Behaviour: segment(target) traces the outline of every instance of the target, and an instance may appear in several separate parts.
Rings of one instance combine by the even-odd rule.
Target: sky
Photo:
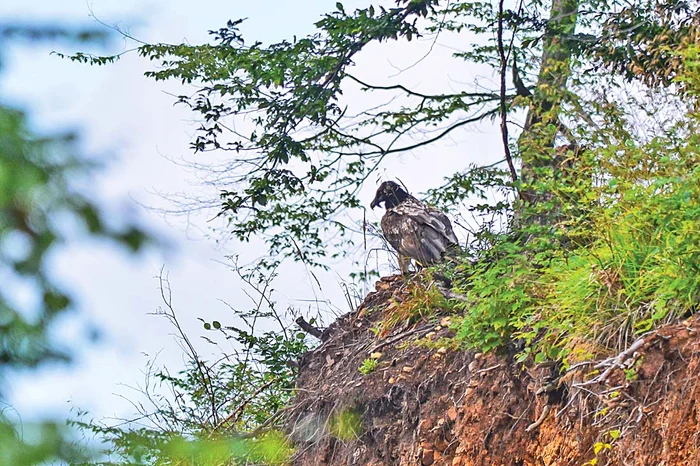
[[[179,83],[155,83],[142,75],[153,66],[129,52],[118,63],[99,68],[76,64],[49,54],[53,50],[72,52],[79,47],[14,45],[4,52],[4,65],[0,80],[0,99],[28,110],[37,130],[71,129],[80,132],[82,150],[105,165],[88,187],[114,217],[136,219],[157,235],[162,244],[133,257],[109,243],[78,237],[53,253],[49,266],[51,274],[70,291],[76,302],[76,310],[60,320],[55,336],[73,350],[74,361],[67,365],[54,365],[15,375],[9,385],[9,403],[25,418],[66,415],[74,408],[86,409],[98,418],[128,417],[134,410],[126,398],[137,396],[133,388],[144,384],[144,370],[149,360],[176,370],[183,365],[182,353],[172,337],[173,330],[164,318],[152,315],[162,304],[156,277],[165,269],[172,287],[174,304],[183,325],[205,356],[210,347],[199,337],[205,333],[199,318],[229,322],[235,320],[225,302],[245,308],[245,289],[229,268],[226,257],[235,253],[252,258],[265,252],[258,246],[216,241],[219,236],[211,230],[215,210],[183,216],[165,215],[160,211],[176,209],[169,195],[184,193],[188,198],[211,200],[217,191],[200,184],[198,175],[179,161],[218,162],[226,155],[193,156],[188,146],[196,126],[195,116],[174,103],[173,95],[183,92]],[[254,2],[162,0],[33,0],[5,0],[0,3],[0,22],[57,23],[97,25],[92,15],[107,24],[114,25],[145,42],[200,43],[208,40],[207,31],[224,26],[227,19],[248,18],[241,29],[247,38],[269,42],[308,34],[322,13],[335,9],[335,0],[294,2],[271,0]],[[356,74],[372,82],[400,82],[418,89],[448,89],[457,84],[477,85],[477,79],[494,80],[449,58],[457,44],[446,38],[434,46],[431,40],[372,48],[356,59]],[[415,193],[440,185],[442,178],[473,163],[490,163],[503,157],[498,129],[490,123],[458,130],[441,144],[400,156],[387,164],[383,175],[400,178]],[[293,264],[283,266],[276,284],[278,299],[285,304],[304,307],[308,298],[327,299],[346,312],[341,284],[353,269],[348,261],[335,264],[329,273],[315,272],[321,283],[320,290],[308,270]],[[134,46],[116,37],[108,51],[119,52]],[[369,185],[361,193],[368,205],[377,186]],[[382,211],[367,211],[368,220],[378,221]],[[101,334],[96,343],[86,337],[94,328]],[[357,96],[357,102],[371,104],[373,96]],[[346,11],[364,2],[344,2]],[[420,60],[432,48],[429,58]]]

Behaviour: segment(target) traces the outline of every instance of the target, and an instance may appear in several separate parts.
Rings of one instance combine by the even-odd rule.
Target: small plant
[[[616,430],[611,430],[606,433],[610,438],[610,442],[596,442],[593,446],[595,458],[591,459],[582,466],[596,466],[599,462],[598,454],[602,453],[607,452],[612,450],[612,443],[619,439],[621,435],[621,431],[618,429],[614,429]]]
[[[422,275],[423,280],[416,280],[408,282],[405,286],[404,295],[400,300],[392,300],[388,306],[382,311],[383,315],[383,319],[378,324],[376,329],[371,330],[379,337],[384,337],[390,333],[397,325],[409,322],[414,322],[429,317],[438,311],[453,308],[449,302],[436,286],[430,283],[432,279],[429,271],[427,275]]]
[[[363,362],[359,369],[359,372],[364,375],[371,373],[376,370],[378,363],[379,362],[375,359],[368,358],[363,361]]]
[[[611,450],[612,446],[608,443],[598,442],[593,445],[595,458],[591,459],[582,466],[594,466],[598,465],[599,461],[598,455],[602,452],[606,452]]]
[[[344,409],[333,416],[330,421],[330,427],[329,429],[332,436],[341,440],[348,441],[357,439],[361,436],[362,430],[362,419],[360,414],[354,409]]]
[[[643,357],[640,357],[632,366],[627,368],[623,368],[623,369],[625,375],[625,379],[628,383],[634,381],[638,379],[638,371],[641,366],[643,362]]]

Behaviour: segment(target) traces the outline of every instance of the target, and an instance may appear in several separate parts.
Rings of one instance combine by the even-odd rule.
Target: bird
[[[374,198],[369,205],[372,209],[383,203],[386,210],[381,220],[381,228],[384,236],[389,243],[397,252],[399,256],[399,266],[402,273],[407,273],[411,258],[415,261],[419,268],[434,264],[441,261],[447,253],[458,249],[458,240],[453,231],[451,223],[446,214],[434,207],[430,206],[414,197],[393,181],[385,181],[379,187]]]

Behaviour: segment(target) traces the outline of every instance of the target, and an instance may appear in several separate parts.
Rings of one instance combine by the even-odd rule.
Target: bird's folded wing
[[[449,220],[445,214],[439,210],[429,206],[417,200],[413,199],[409,202],[405,202],[401,204],[394,209],[397,214],[409,217],[414,221],[418,223],[429,227],[441,235],[450,243],[457,244],[457,239],[453,231]]]

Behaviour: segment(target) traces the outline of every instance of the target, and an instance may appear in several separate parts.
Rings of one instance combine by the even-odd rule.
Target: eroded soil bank
[[[700,390],[698,383],[700,356],[700,321],[696,317],[664,327],[640,340],[633,350],[598,362],[584,363],[564,374],[555,366],[516,363],[506,356],[483,355],[445,348],[439,338],[450,336],[449,316],[437,316],[407,325],[398,325],[389,334],[378,337],[376,329],[389,308],[407,297],[406,285],[400,277],[387,277],[377,282],[377,291],[370,294],[358,310],[339,319],[324,333],[322,345],[303,359],[295,402],[290,411],[288,429],[297,447],[295,466],[335,465],[457,465],[614,465],[700,465]],[[373,356],[378,359],[376,369],[365,375],[359,371],[361,364]]]

